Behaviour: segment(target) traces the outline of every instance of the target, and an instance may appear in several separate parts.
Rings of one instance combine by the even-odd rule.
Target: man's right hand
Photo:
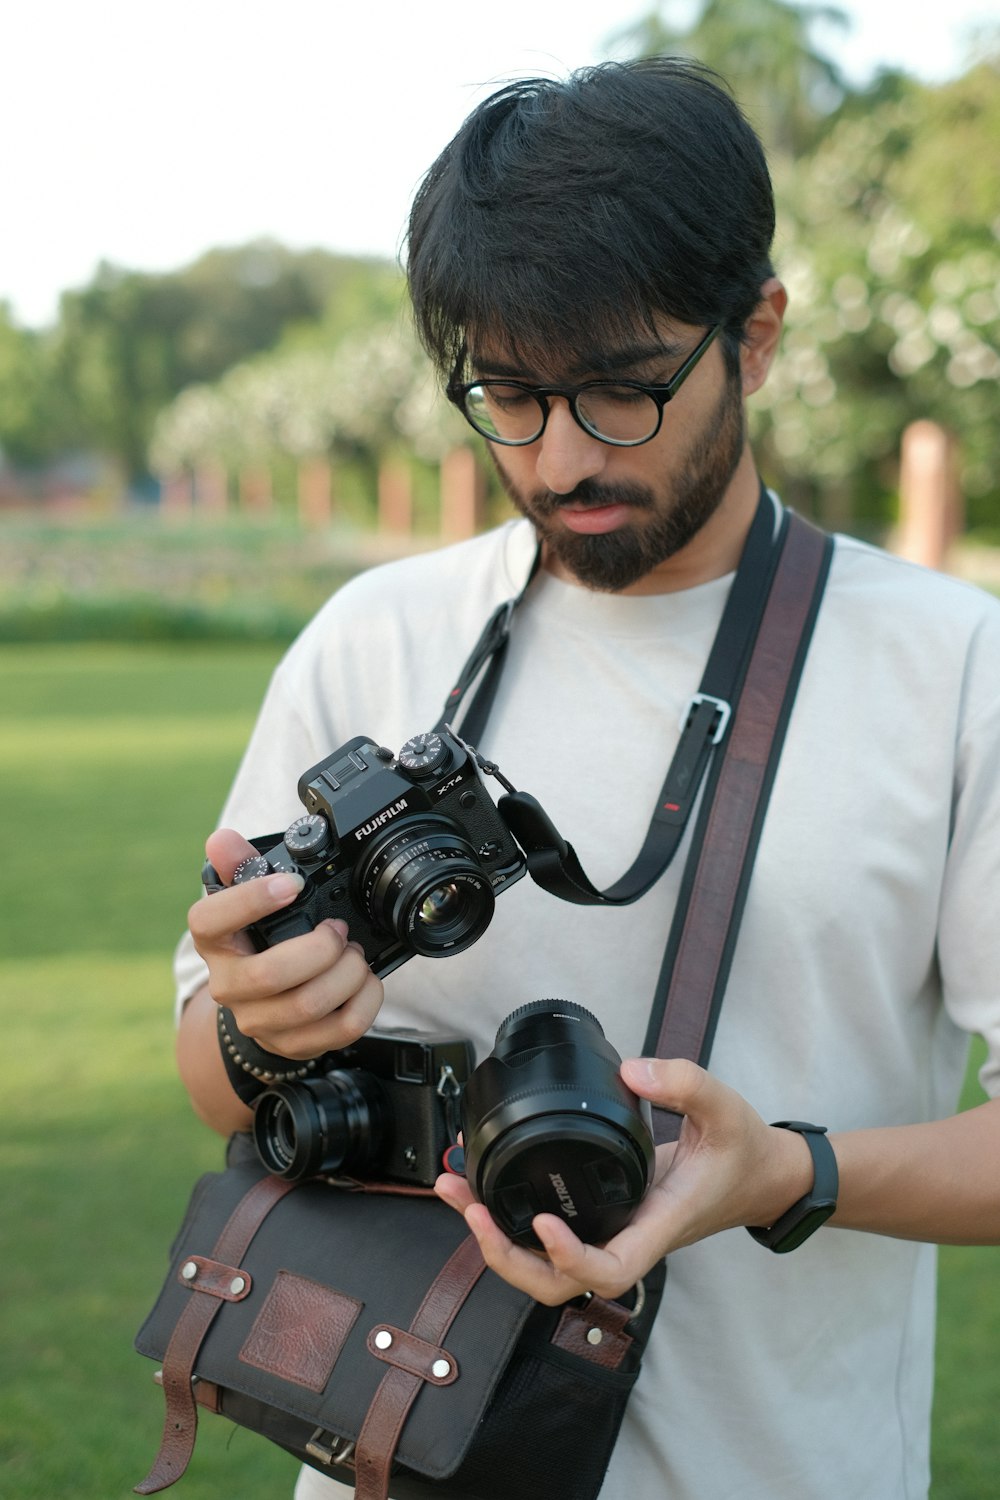
[[[268,1051],[299,1061],[348,1045],[370,1028],[382,1004],[383,986],[370,968],[360,945],[350,940],[346,923],[339,919],[325,919],[311,932],[276,944],[257,953],[244,929],[252,922],[293,902],[301,887],[295,877],[281,873],[230,886],[236,866],[257,852],[240,834],[226,828],[213,833],[206,845],[206,854],[227,888],[200,899],[188,912],[193,943],[209,968],[208,988],[214,1001],[230,1010],[240,1031]]]

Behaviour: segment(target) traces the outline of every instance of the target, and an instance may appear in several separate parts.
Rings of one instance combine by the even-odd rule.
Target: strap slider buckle
[[[685,708],[680,721],[682,731],[687,728],[697,708],[703,703],[711,704],[718,712],[718,721],[714,724],[710,743],[717,746],[723,738],[731,717],[732,709],[729,702],[709,694],[696,692],[691,698]]]

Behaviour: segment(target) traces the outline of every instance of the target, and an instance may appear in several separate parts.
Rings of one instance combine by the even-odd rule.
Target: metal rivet
[[[587,1342],[594,1346],[599,1345],[603,1340],[603,1334],[600,1328],[594,1327],[588,1330],[586,1336]]]
[[[230,1284],[230,1292],[235,1295],[242,1293],[246,1288],[247,1283],[245,1278],[240,1275],[236,1275],[232,1280]]]
[[[451,1367],[450,1362],[446,1359],[437,1359],[432,1366],[432,1374],[437,1378],[442,1379],[448,1376],[451,1372]]]
[[[388,1349],[392,1344],[393,1341],[391,1333],[386,1330],[380,1330],[374,1337],[374,1342],[376,1347],[382,1350]]]
[[[187,1281],[191,1281],[197,1276],[198,1270],[197,1264],[193,1261],[189,1261],[182,1267],[181,1272],[182,1277]]]

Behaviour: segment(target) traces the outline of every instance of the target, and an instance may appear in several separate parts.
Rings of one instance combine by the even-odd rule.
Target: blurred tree
[[[387,457],[410,453],[434,462],[451,448],[472,440],[470,428],[439,392],[429,364],[407,321],[399,319],[343,337],[333,348],[291,347],[235,365],[217,384],[194,386],[181,393],[157,418],[150,450],[150,464],[163,475],[215,458],[232,469],[286,455],[298,460],[332,455],[375,467]]]
[[[50,353],[48,341],[43,334],[21,328],[14,322],[7,304],[0,302],[0,459],[16,464],[32,464],[42,462],[57,453],[67,437],[67,414],[60,399],[60,392],[50,377]]]
[[[617,34],[614,43],[630,48],[638,56],[666,54],[693,56],[736,84],[740,102],[770,153],[793,154],[811,148],[822,134],[827,118],[849,92],[837,63],[813,44],[813,32],[820,21],[828,28],[846,28],[850,23],[846,13],[833,4],[797,4],[787,0],[700,0],[693,14],[687,0],[660,0],[642,20]]]
[[[372,316],[383,317],[386,305],[399,298],[400,273],[388,263],[369,262],[319,251],[295,252],[267,240],[238,248],[212,250],[181,271],[154,275],[103,265],[88,287],[63,294],[54,352],[56,375],[62,387],[72,395],[78,429],[120,460],[129,477],[141,476],[156,415],[179,391],[190,385],[213,381],[250,354],[275,347],[290,330],[328,323],[331,330],[343,331]]]
[[[1000,129],[1000,53],[951,83],[931,88],[894,74],[880,79],[868,99],[849,102],[815,153],[778,171],[779,215],[778,266],[791,294],[782,358],[754,404],[758,411],[757,435],[790,496],[830,518],[879,525],[893,518],[899,442],[904,427],[925,416],[947,425],[959,437],[962,487],[971,524],[996,526],[1000,521],[1000,205],[995,165]]]

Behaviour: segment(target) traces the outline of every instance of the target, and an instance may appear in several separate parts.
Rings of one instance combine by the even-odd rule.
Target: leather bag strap
[[[133,1488],[136,1494],[154,1494],[176,1482],[185,1472],[193,1452],[197,1429],[197,1407],[192,1384],[197,1356],[210,1327],[226,1297],[219,1292],[216,1274],[205,1287],[199,1287],[197,1276],[189,1282],[192,1294],[176,1325],[163,1359],[162,1382],[166,1406],[163,1434],[158,1454],[148,1476]],[[299,1184],[268,1175],[256,1183],[240,1200],[219,1236],[210,1260],[236,1271],[256,1233],[276,1203]],[[197,1266],[196,1256],[180,1262]]]
[[[392,1366],[387,1371],[375,1393],[359,1435],[354,1457],[356,1481],[355,1500],[387,1500],[391,1467],[401,1434],[412,1405],[426,1380],[412,1370]],[[409,1334],[431,1345],[440,1346],[454,1320],[486,1267],[475,1238],[470,1235],[460,1243],[429,1288],[410,1326]]]
[[[646,1055],[689,1058],[705,1065],[710,1051],[763,822],[791,710],[832,557],[832,539],[793,513],[779,564],[768,598],[715,786],[706,787],[702,817],[695,835],[697,859],[688,863],[644,1047]],[[656,1143],[676,1140],[683,1119],[669,1110],[653,1109]]]

